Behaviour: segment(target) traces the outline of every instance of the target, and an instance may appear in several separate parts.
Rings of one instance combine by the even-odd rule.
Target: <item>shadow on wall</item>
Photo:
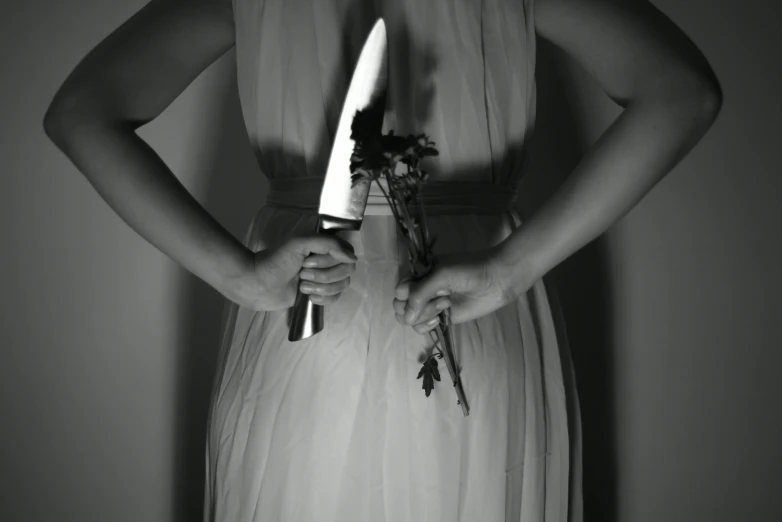
[[[215,372],[220,340],[220,328],[226,300],[212,288],[195,276],[183,270],[178,307],[180,311],[179,339],[174,366],[176,368],[174,446],[174,522],[190,522],[203,520],[206,428],[212,381]],[[224,68],[230,80],[216,86],[212,95],[216,98],[217,116],[210,122],[214,131],[206,135],[205,148],[213,150],[211,156],[204,155],[210,166],[205,176],[207,190],[200,202],[224,227],[240,240],[244,237],[250,222],[265,200],[268,186],[260,171],[251,149],[238,98],[234,51],[224,58],[230,60],[232,66]]]
[[[617,518],[617,471],[616,426],[614,404],[614,346],[611,327],[611,285],[607,244],[602,236],[583,248],[553,270],[545,279],[556,288],[564,317],[578,387],[583,435],[583,470],[584,522],[615,522]],[[573,88],[574,80],[569,73],[573,64],[561,50],[539,38],[537,64],[537,127],[531,143],[531,167],[520,188],[520,207],[522,216],[529,215],[539,208],[573,170],[590,145],[576,109],[578,92]]]
[[[584,440],[583,482],[585,522],[616,522],[616,469],[615,424],[613,404],[613,348],[609,318],[611,307],[607,252],[604,241],[600,237],[559,266],[547,277],[557,288],[565,319],[578,383]],[[190,522],[203,519],[206,427],[212,381],[215,371],[224,299],[210,287],[186,271],[182,271],[180,331],[176,357],[176,405],[174,487],[174,522]],[[586,140],[575,124],[574,93],[568,89],[569,79],[563,65],[566,59],[560,51],[543,41],[538,42],[538,125],[531,147],[531,171],[521,184],[520,210],[527,216],[545,201],[573,169],[587,148]],[[202,202],[207,210],[236,237],[243,238],[251,220],[265,200],[267,188],[248,139],[239,102],[233,58],[230,79],[214,93],[222,110],[214,124],[215,132],[205,146],[214,149],[207,181],[208,191]]]

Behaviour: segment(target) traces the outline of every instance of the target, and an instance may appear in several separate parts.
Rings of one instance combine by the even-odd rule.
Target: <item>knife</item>
[[[352,186],[350,164],[356,142],[351,139],[351,129],[353,118],[358,110],[367,111],[372,125],[376,125],[378,134],[382,129],[387,87],[387,35],[384,21],[381,17],[375,24],[365,42],[355,68],[343,106],[321,192],[316,233],[335,235],[341,231],[357,231],[362,226],[371,180],[362,179]],[[324,328],[324,306],[311,301],[298,288],[295,303],[291,309],[288,340],[292,342],[311,337]]]

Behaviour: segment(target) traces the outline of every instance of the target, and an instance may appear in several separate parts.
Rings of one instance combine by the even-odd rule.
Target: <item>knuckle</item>
[[[344,280],[343,280],[328,284],[329,290],[329,295],[336,295],[348,287]]]
[[[335,266],[329,270],[328,277],[327,281],[332,283],[340,281],[345,278],[345,271],[339,266]]]
[[[424,303],[424,297],[419,295],[415,295],[413,296],[409,296],[408,301],[408,303],[414,307],[421,307]]]
[[[453,267],[451,266],[445,266],[441,268],[441,275],[445,281],[452,281],[454,278],[456,274]]]

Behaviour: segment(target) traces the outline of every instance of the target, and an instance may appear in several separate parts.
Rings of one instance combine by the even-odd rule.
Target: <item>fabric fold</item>
[[[359,258],[348,288],[325,311],[325,329],[314,337],[292,343],[287,340],[287,311],[255,312],[227,302],[221,325],[220,347],[208,421],[204,522],[582,522],[580,415],[566,332],[554,293],[542,279],[516,301],[484,317],[452,326],[460,375],[471,411],[464,417],[443,362],[439,363],[441,378],[428,398],[417,375],[431,340],[396,322],[393,306],[395,286],[409,274],[407,251],[382,190],[372,182],[362,228],[344,234]],[[383,129],[401,135],[427,133],[441,154],[425,160],[430,177],[421,192],[437,254],[484,250],[507,238],[522,222],[515,208],[535,115],[535,38],[532,0],[482,0],[475,2],[444,0],[233,0],[236,31],[237,78],[242,114],[261,170],[269,182],[269,194],[249,225],[243,243],[253,251],[280,244],[292,236],[314,233],[323,179],[338,116],[360,47],[378,15],[386,20],[389,43],[389,102]]]

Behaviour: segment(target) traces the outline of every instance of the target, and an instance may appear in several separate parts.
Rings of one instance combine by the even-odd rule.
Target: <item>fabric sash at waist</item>
[[[420,194],[427,215],[458,214],[496,214],[514,210],[518,194],[514,188],[505,187],[489,182],[469,181],[427,181],[422,184]],[[317,214],[323,181],[323,177],[308,176],[292,178],[269,178],[269,191],[265,206],[306,213]],[[394,215],[385,196],[377,185],[378,181],[373,181],[369,192],[365,215]],[[381,178],[379,182],[387,192],[387,182]]]

